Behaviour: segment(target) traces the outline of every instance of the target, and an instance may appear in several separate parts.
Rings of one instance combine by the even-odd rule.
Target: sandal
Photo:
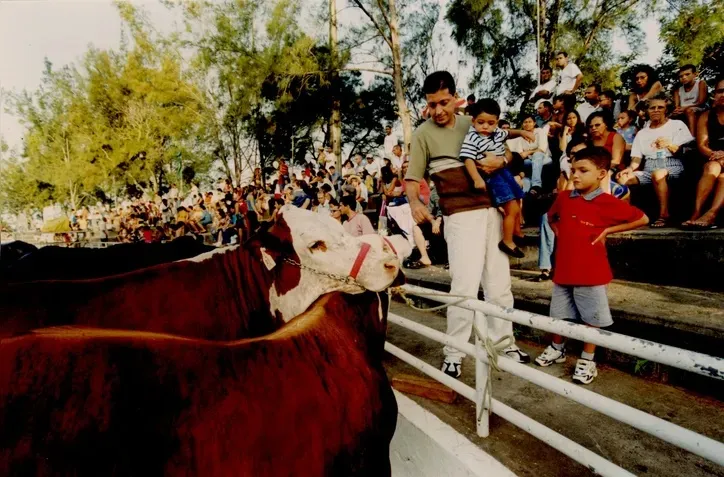
[[[551,271],[547,270],[542,270],[540,275],[539,276],[534,278],[533,281],[536,282],[540,282],[547,281],[551,280]]]
[[[409,262],[404,265],[405,268],[415,270],[426,268],[431,266],[431,264],[425,264],[419,261]]]
[[[669,221],[668,217],[659,217],[657,220],[650,224],[651,229],[652,228],[662,228],[667,226],[669,222]]]

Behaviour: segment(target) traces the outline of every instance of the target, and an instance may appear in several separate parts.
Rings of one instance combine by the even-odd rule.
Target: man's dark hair
[[[542,105],[552,113],[553,111],[553,107],[551,102],[547,101],[542,101],[544,102],[540,103]]]
[[[505,125],[511,125],[510,122],[504,119],[503,119],[499,121],[498,127],[502,128]]]
[[[724,74],[719,74],[715,79],[713,84],[715,88],[720,82],[724,81]]]
[[[556,52],[556,56],[561,55],[562,55],[567,58],[569,56],[567,52],[563,50]]]
[[[476,100],[476,98],[474,94],[471,94],[466,97],[467,101],[471,101],[475,102]]]
[[[613,100],[615,99],[615,92],[611,90],[605,90],[601,92],[600,95],[605,96]]]
[[[323,191],[326,193],[330,193],[332,189],[330,185],[326,183],[323,183],[320,188]]]
[[[590,130],[590,126],[593,119],[600,118],[607,127],[609,131],[613,132],[614,128],[614,122],[613,117],[611,113],[607,111],[595,111],[589,115],[586,121],[587,130]]]
[[[609,170],[611,162],[611,155],[605,148],[596,146],[592,147],[587,147],[576,152],[574,157],[573,162],[584,160],[590,160],[599,170]]]
[[[695,65],[691,64],[685,64],[679,68],[679,73],[680,73],[687,70],[691,70],[692,73],[696,73],[697,70]]]
[[[436,71],[426,77],[423,84],[423,94],[433,94],[445,89],[447,89],[452,96],[456,93],[455,81],[452,75],[446,71]]]
[[[602,91],[601,85],[597,83],[593,83],[589,85],[588,88],[594,88],[595,92],[600,95]]]
[[[204,204],[200,204],[199,206],[201,209],[202,210],[206,210],[206,208]]]
[[[355,210],[356,206],[356,197],[353,195],[346,195],[341,198],[341,205],[351,208],[353,210]]]
[[[540,71],[542,72],[544,71],[548,71],[552,73],[552,68],[549,66],[543,66]]]
[[[500,116],[501,110],[499,104],[494,100],[490,98],[484,98],[474,103],[468,107],[467,112],[470,115],[474,118],[478,116],[483,113],[486,113],[495,116],[496,118]]]

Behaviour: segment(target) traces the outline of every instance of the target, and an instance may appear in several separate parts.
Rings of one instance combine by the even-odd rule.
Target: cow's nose
[[[396,260],[391,260],[384,263],[384,269],[387,271],[392,271],[396,272],[398,269],[398,265]]]

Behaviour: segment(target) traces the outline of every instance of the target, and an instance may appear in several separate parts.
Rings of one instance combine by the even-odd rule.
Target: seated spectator
[[[379,164],[372,155],[367,155],[366,160],[367,162],[363,169],[374,179],[375,183],[378,181],[380,174],[380,170],[381,168]]]
[[[342,224],[346,232],[353,236],[357,237],[362,235],[375,234],[375,231],[369,219],[362,213],[356,213],[357,201],[355,197],[351,195],[346,195],[341,198],[340,209],[341,213],[347,217],[347,220]]]
[[[616,132],[622,136],[626,144],[625,148],[627,152],[630,152],[636,135],[638,131],[635,125],[637,115],[636,111],[628,110],[620,113],[617,118],[617,123]]]
[[[405,202],[406,200],[404,193],[404,187],[403,182],[399,179],[398,175],[394,173],[390,167],[383,167],[381,173],[380,190],[387,205],[397,205]]]
[[[681,121],[669,119],[667,112],[667,99],[663,96],[657,96],[649,99],[647,111],[649,118],[649,125],[638,133],[634,141],[631,152],[631,165],[618,173],[617,178],[620,184],[631,186],[637,184],[653,184],[659,203],[659,215],[657,220],[652,223],[651,227],[658,228],[666,226],[669,221],[669,192],[668,181],[680,177],[684,171],[683,161],[677,155],[680,151],[682,146],[694,140],[685,124]],[[643,160],[645,160],[643,170],[639,169]]]
[[[581,120],[579,113],[575,109],[567,114],[565,121],[565,125],[559,139],[559,146],[561,153],[559,161],[560,167],[560,176],[559,181],[569,181],[571,169],[571,159],[567,153],[573,144],[579,144],[585,142],[587,136],[585,125]]]
[[[348,159],[343,165],[342,170],[342,176],[343,180],[347,180],[349,176],[355,174],[355,168],[352,161]]]
[[[587,87],[584,93],[585,102],[581,104],[577,107],[577,110],[583,123],[587,123],[587,120],[590,114],[600,110],[600,98],[601,88],[599,84],[592,84]]]
[[[201,204],[199,206],[201,210],[199,225],[205,229],[207,229],[212,223],[213,219],[211,213],[207,209],[205,205]]]
[[[552,104],[548,101],[543,101],[538,105],[537,110],[537,114],[534,119],[536,127],[540,128],[544,126],[552,120],[553,114],[553,108]]]
[[[656,96],[662,91],[663,87],[659,80],[656,72],[651,66],[645,65],[637,65],[634,70],[634,78],[628,103],[628,110],[632,110],[636,111],[639,117],[639,124],[643,125],[646,120],[647,101]]]
[[[499,121],[499,125],[500,129],[506,130],[510,130],[511,129],[511,125],[509,121],[502,119]]]
[[[680,67],[678,76],[682,86],[674,91],[674,104],[675,108],[672,114],[672,118],[681,120],[686,122],[692,135],[696,137],[696,125],[699,114],[705,110],[708,98],[708,89],[705,81],[698,78],[698,74],[694,65],[688,64]]]
[[[339,222],[341,222],[341,211],[339,202],[337,200],[332,198],[333,199],[329,199],[329,210],[330,216]]]
[[[405,160],[402,153],[402,148],[400,144],[395,144],[392,150],[392,154],[390,158],[392,170],[395,174],[399,172]]]
[[[718,214],[724,204],[724,76],[720,76],[715,82],[715,86],[712,109],[703,113],[699,119],[697,127],[697,141],[699,151],[707,161],[704,166],[703,174],[698,184],[696,196],[695,207],[690,219],[682,225],[689,228],[708,229],[715,228]],[[714,191],[714,196],[709,210],[702,214],[704,205],[712,194]]]
[[[534,105],[536,109],[541,102],[546,101],[550,101],[553,96],[556,84],[554,77],[553,79],[552,69],[546,65],[540,72],[540,83],[533,91],[530,97],[531,100],[536,100]]]
[[[556,64],[561,70],[559,77],[559,82],[555,94],[561,96],[564,102],[566,111],[570,111],[574,109],[576,101],[576,92],[582,83],[583,77],[582,73],[578,66],[569,59],[567,52],[561,51],[556,54]]]
[[[368,200],[368,189],[359,176],[353,175],[348,179],[348,183],[354,188],[354,193],[349,195],[352,195],[355,199],[358,204],[358,210],[361,212],[365,210]]]
[[[625,151],[625,142],[622,136],[615,132],[613,126],[613,120],[611,116],[601,111],[597,111],[590,115],[587,122],[588,140],[589,145],[593,146],[602,147],[608,151],[611,155],[611,170],[618,172],[624,168],[623,162],[623,158]],[[605,186],[603,192],[607,192]]]
[[[536,128],[534,118],[529,116],[525,118],[522,124],[522,131],[534,132],[535,140],[531,140],[525,137],[519,137],[511,140],[507,143],[511,152],[515,152],[519,154],[524,161],[525,166],[531,168],[530,183],[530,196],[538,196],[542,190],[542,172],[545,165],[553,163],[549,153],[547,132],[547,128]]]
[[[439,197],[433,185],[430,189],[431,193],[428,209],[434,218],[433,222],[426,222],[422,224],[415,224],[412,231],[413,241],[420,255],[419,260],[408,259],[404,265],[407,269],[417,269],[426,268],[434,263],[429,253],[434,253],[437,263],[446,262],[446,254],[447,250],[442,231],[443,217],[442,211],[439,206]],[[420,183],[428,181],[424,180]],[[430,243],[428,248],[428,240]]]
[[[610,114],[612,118],[616,118],[618,115],[616,109],[617,105],[615,104],[616,100],[616,94],[611,90],[602,91],[599,97],[600,101],[599,106],[601,110],[606,112]]]

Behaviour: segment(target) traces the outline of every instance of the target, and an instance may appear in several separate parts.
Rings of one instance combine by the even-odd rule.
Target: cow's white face
[[[298,285],[288,289],[273,285],[270,290],[270,301],[273,313],[280,312],[285,322],[303,312],[320,296],[328,292],[339,291],[350,293],[360,293],[366,290],[381,291],[389,287],[396,279],[400,270],[400,261],[412,251],[406,239],[400,240],[396,237],[389,237],[397,254],[382,237],[375,235],[356,237],[347,234],[341,224],[330,217],[291,206],[284,206],[277,215],[286,225],[296,257],[301,266]],[[346,277],[350,275],[364,245],[368,243],[369,249],[360,266],[354,282],[350,283],[327,275]]]

